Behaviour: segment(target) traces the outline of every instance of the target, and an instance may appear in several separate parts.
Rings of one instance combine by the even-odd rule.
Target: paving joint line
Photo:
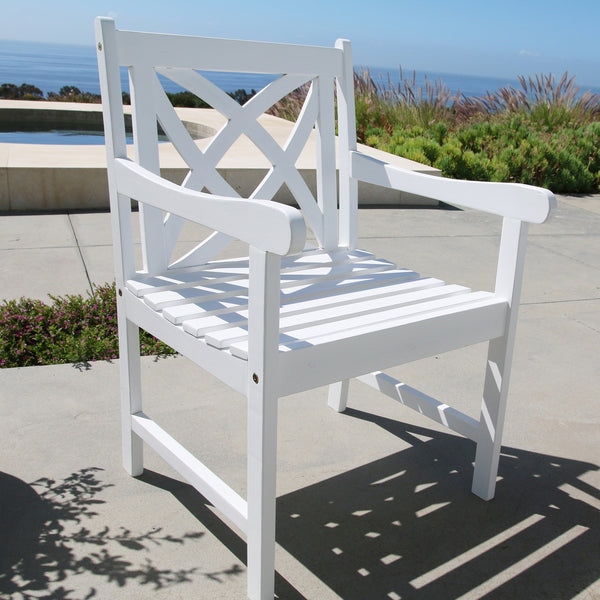
[[[579,298],[573,299],[553,300],[532,302],[524,302],[520,303],[520,306],[529,306],[544,305],[553,304],[568,303],[579,302],[600,301],[600,297],[592,297],[588,298]]]
[[[82,263],[88,284],[90,289],[90,293],[94,294],[93,293],[93,286],[89,274],[85,260],[83,254],[76,231],[72,221],[70,211],[67,211],[67,215],[69,223],[75,239],[76,244]]]

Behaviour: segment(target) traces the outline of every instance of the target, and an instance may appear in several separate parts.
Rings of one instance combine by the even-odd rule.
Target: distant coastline
[[[30,84],[39,88],[45,93],[56,92],[65,85],[74,86],[85,92],[100,93],[95,51],[94,47],[49,43],[0,40],[0,83]],[[508,85],[519,88],[519,80],[507,78],[416,71],[416,84],[423,83],[426,76],[429,81],[441,80],[452,93],[460,92],[469,97],[480,96]],[[229,73],[209,74],[209,79],[226,91],[260,89],[271,80],[272,76]],[[387,82],[388,72],[393,84],[399,81],[399,66],[378,67],[370,66],[370,72],[374,79]],[[576,80],[583,93],[589,89],[593,92],[600,93],[600,87],[587,86]],[[165,86],[166,91],[176,92],[182,89],[168,81]],[[124,91],[128,88],[127,74],[123,69],[122,82]],[[412,78],[413,71],[409,69],[403,69],[404,78]],[[536,75],[531,72],[517,75]]]

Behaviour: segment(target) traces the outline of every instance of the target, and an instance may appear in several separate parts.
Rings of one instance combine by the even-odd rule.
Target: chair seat
[[[491,309],[499,325],[504,322],[506,302],[487,292],[474,292],[465,286],[450,284],[432,277],[422,277],[416,272],[393,264],[366,251],[342,249],[330,252],[314,249],[283,260],[281,270],[280,353],[343,340],[397,327],[410,322],[422,322],[434,317],[468,312],[477,307]],[[144,276],[127,281],[127,288],[150,308],[191,336],[202,339],[208,345],[246,361],[248,354],[248,257],[209,262],[197,268],[173,269],[162,275]],[[497,335],[504,333],[500,327]]]

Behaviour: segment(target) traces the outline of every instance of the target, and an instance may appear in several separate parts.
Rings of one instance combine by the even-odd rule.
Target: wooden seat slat
[[[457,312],[467,312],[477,308],[490,308],[490,312],[498,318],[503,317],[506,311],[506,302],[499,299],[489,292],[473,292],[468,294],[442,299],[371,315],[367,318],[346,319],[325,325],[290,331],[280,335],[280,351],[290,351],[300,348],[350,339],[395,328],[411,322],[427,321],[435,317],[446,316],[450,317]],[[230,344],[229,349],[233,355],[243,359],[248,359],[248,341],[244,339]],[[213,337],[211,333],[205,337],[208,344],[212,345]]]
[[[397,278],[397,282],[386,285],[382,285],[375,290],[368,288],[356,291],[350,289],[328,295],[321,294],[314,298],[306,300],[297,296],[287,297],[282,295],[282,303],[280,311],[281,317],[307,312],[348,305],[418,290],[443,285],[441,280],[433,278],[426,278],[416,279],[403,274]],[[163,312],[163,316],[167,317],[168,310],[174,311],[169,314],[168,320],[180,324],[186,321],[194,320],[194,326],[201,326],[200,321],[206,317],[227,313],[245,311],[243,316],[247,317],[247,298],[241,297],[232,300],[215,301],[211,300],[205,302],[166,308]]]
[[[394,295],[388,295],[377,297],[365,297],[350,303],[335,302],[330,305],[324,302],[317,304],[313,302],[311,308],[297,306],[308,303],[293,304],[282,307],[279,328],[280,332],[304,326],[312,326],[342,319],[348,316],[356,316],[367,313],[383,311],[396,306],[406,306],[433,299],[467,293],[469,289],[462,286],[452,285],[443,287],[443,282],[436,280],[432,281],[438,281],[439,285],[430,285],[421,290],[413,291],[409,288],[405,289]],[[222,328],[226,329],[235,325],[247,326],[248,310],[237,310],[233,309],[222,313],[218,315],[214,314],[202,318],[184,321],[183,326],[184,330],[197,337],[203,337],[207,332],[219,329],[219,322]],[[292,309],[286,315],[285,308]]]
[[[362,276],[395,268],[392,262],[375,259],[369,259],[365,261],[334,263],[328,266],[315,265],[305,269],[291,269],[281,274],[281,288],[293,288],[310,285],[327,280],[337,280],[349,277]],[[144,300],[153,310],[162,310],[166,307],[193,302],[197,302],[200,297],[204,297],[206,284],[229,284],[238,288],[240,294],[244,294],[248,287],[247,272],[213,279],[209,278],[197,281],[197,286],[176,289],[155,291],[144,294]]]
[[[425,280],[419,279],[419,274],[407,269],[382,271],[367,276],[361,275],[356,278],[341,280],[326,280],[308,289],[304,286],[282,290],[281,299],[281,314],[290,313],[297,309],[303,310],[301,303],[313,303],[317,306],[339,302],[343,303],[354,301],[353,298],[360,298],[367,295],[372,297],[397,293],[399,286],[403,286],[413,283],[417,286],[437,285],[440,280],[429,278]],[[217,301],[225,303],[229,299],[233,297],[231,293],[214,290],[214,294],[209,294],[193,303],[188,303],[169,306],[163,309],[162,314],[169,321],[178,325],[189,319],[200,318],[206,314],[202,304],[208,301]],[[238,301],[247,305],[247,295],[240,295]]]
[[[127,288],[139,297],[159,291],[166,291],[201,285],[206,281],[230,281],[239,276],[247,275],[249,268],[249,257],[242,257],[220,261],[213,261],[192,269],[188,267],[180,269],[173,269],[162,275],[154,276],[147,276],[141,275],[137,278],[127,281]],[[320,251],[310,250],[282,260],[282,273],[321,267],[329,265],[357,262],[375,258],[372,253],[360,250],[350,251],[345,250],[326,253]]]

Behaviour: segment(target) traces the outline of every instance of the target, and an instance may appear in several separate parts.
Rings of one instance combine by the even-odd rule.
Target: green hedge
[[[600,184],[600,122],[593,122],[586,125],[555,128],[540,128],[532,117],[526,114],[493,115],[484,121],[478,121],[458,126],[453,132],[443,123],[439,122],[426,129],[416,126],[407,128],[395,127],[391,134],[380,128],[370,128],[366,135],[366,144],[400,156],[439,168],[446,177],[483,181],[497,181],[516,182],[546,187],[557,193],[585,193],[598,191]]]

